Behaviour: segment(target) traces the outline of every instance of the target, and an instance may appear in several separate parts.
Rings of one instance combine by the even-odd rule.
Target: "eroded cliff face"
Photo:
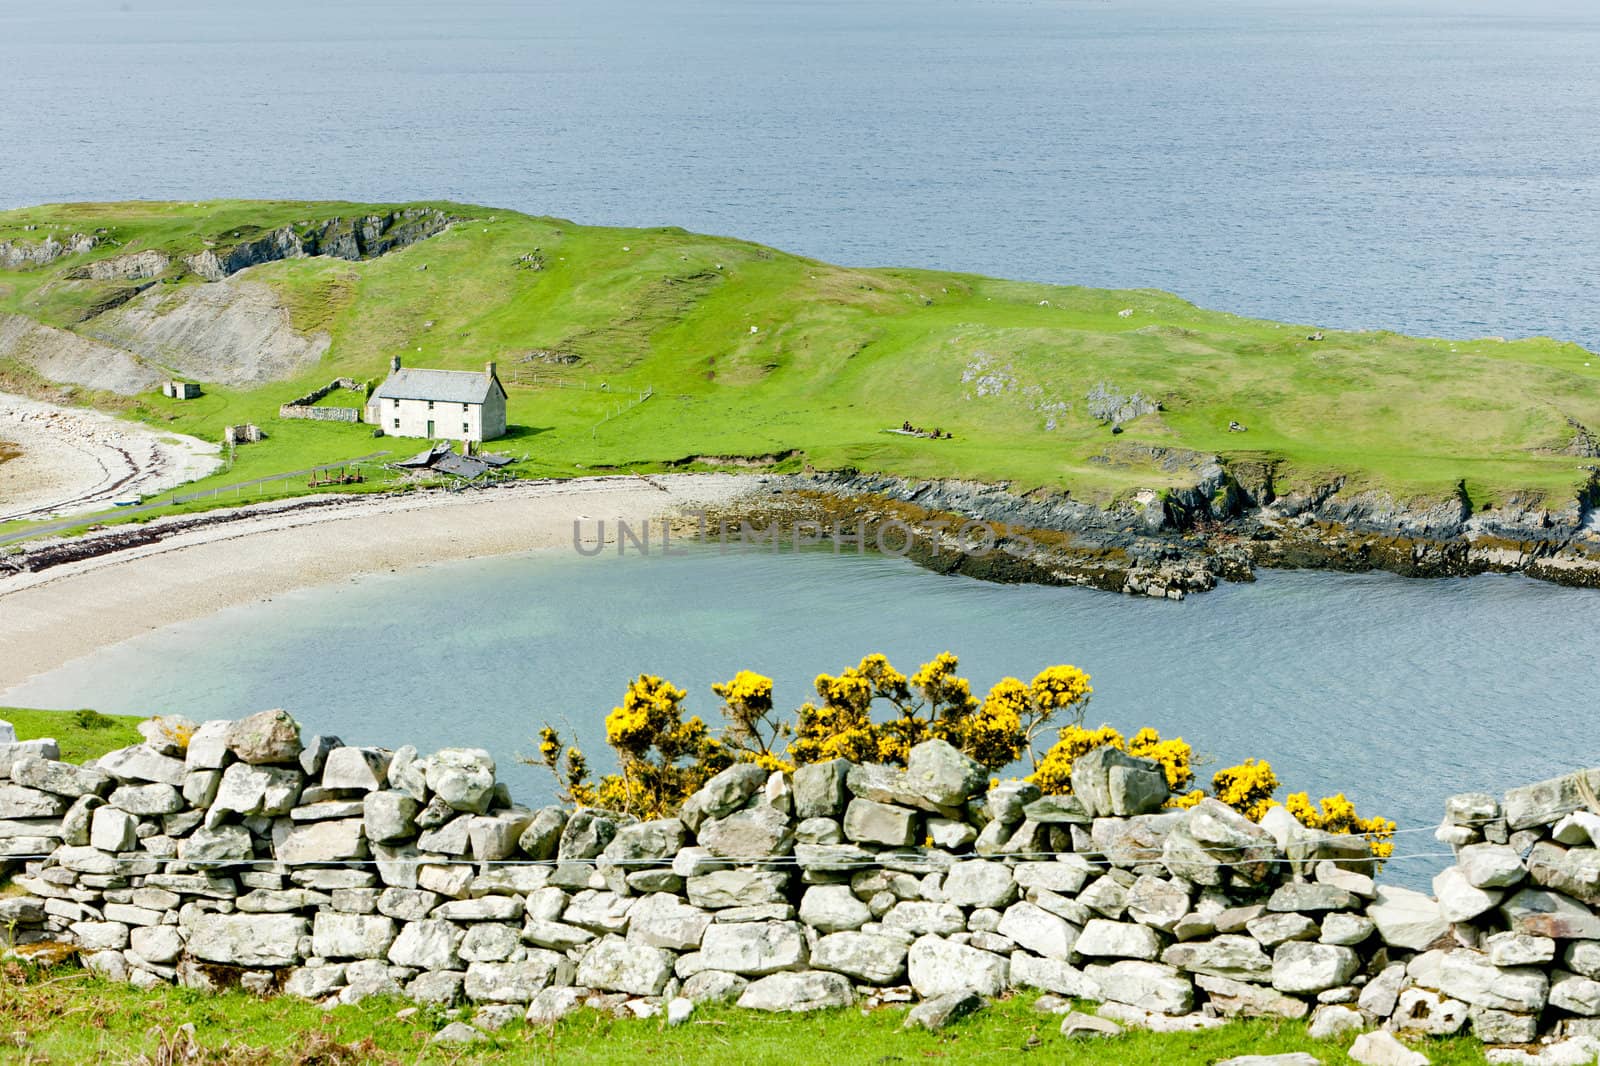
[[[83,325],[82,330],[98,340],[186,378],[233,386],[251,386],[288,378],[319,361],[331,345],[330,335],[324,331],[303,333],[293,328],[289,314],[270,285],[238,276],[215,284],[174,288],[158,286]]]
[[[147,392],[172,375],[228,386],[253,386],[294,376],[326,354],[331,342],[328,333],[296,331],[288,312],[272,286],[235,275],[253,266],[289,258],[328,256],[352,261],[377,257],[438,234],[454,220],[437,209],[417,208],[282,227],[229,246],[219,245],[181,257],[156,249],[138,249],[74,266],[44,288],[58,295],[74,294],[79,316],[70,330],[19,315],[0,316],[0,359],[11,359],[47,380],[125,395]],[[0,267],[19,269],[47,266],[64,257],[97,249],[97,238],[80,234],[64,241],[50,235],[37,242],[0,242]],[[181,280],[190,273],[209,284],[163,284]]]
[[[185,257],[184,262],[193,273],[210,281],[219,281],[249,267],[278,260],[320,255],[354,261],[379,256],[435,235],[447,227],[452,220],[448,215],[433,209],[406,209],[379,215],[369,215],[354,219],[335,218],[303,228],[284,226],[259,237],[222,249],[208,249]]]

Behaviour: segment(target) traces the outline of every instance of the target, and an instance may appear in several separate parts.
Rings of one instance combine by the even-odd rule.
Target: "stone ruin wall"
[[[925,1007],[1025,988],[1100,1002],[1100,1018],[1152,1029],[1202,1028],[1242,1015],[1311,1019],[1313,1034],[1438,1035],[1469,1031],[1491,1045],[1600,1039],[1600,818],[1591,809],[1600,770],[1581,771],[1504,794],[1452,796],[1437,835],[1457,857],[1434,881],[1434,896],[1376,882],[1362,841],[1299,827],[1284,811],[1258,825],[1211,798],[1190,809],[1163,809],[1168,789],[1158,765],[1105,747],[1077,760],[1071,796],[1044,796],[1024,781],[990,784],[985,770],[940,740],[913,748],[906,769],[833,761],[772,774],[745,763],[719,773],[672,818],[648,821],[597,809],[516,806],[484,750],[352,747],[301,732],[283,711],[232,722],[153,719],[140,726],[146,741],[79,766],[57,761],[50,742],[0,743],[0,857],[26,895],[0,899],[0,932],[16,947],[69,943],[89,969],[141,985],[240,986],[339,1004],[388,993],[428,1004],[467,1004],[547,1021],[585,1005],[645,1016],[674,1003],[716,1000],[774,1012],[922,999]]]

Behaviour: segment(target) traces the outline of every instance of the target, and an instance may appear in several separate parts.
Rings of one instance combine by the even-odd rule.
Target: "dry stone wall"
[[[719,773],[672,818],[644,821],[614,811],[516,806],[484,750],[349,747],[330,737],[306,737],[281,710],[231,722],[146,721],[143,742],[81,766],[61,762],[47,741],[22,744],[0,731],[0,855],[27,894],[0,899],[0,931],[17,946],[66,941],[94,971],[143,985],[241,986],[342,1004],[385,993],[437,1004],[507,1005],[545,1021],[586,1004],[649,1015],[672,1001],[728,1000],[756,1010],[793,1011],[920,998],[934,1008],[1024,987],[1101,1003],[1100,1017],[1149,1028],[1202,1028],[1239,1015],[1305,1018],[1323,1035],[1383,1029],[1409,1036],[1470,1031],[1494,1045],[1600,1038],[1600,817],[1593,810],[1600,769],[1492,795],[1453,796],[1438,834],[1458,856],[1434,881],[1434,896],[1376,882],[1361,841],[1303,828],[1281,811],[1258,825],[1212,799],[1172,810],[1159,766],[1106,748],[1078,760],[1072,796],[1044,796],[1024,781],[991,784],[982,768],[942,741],[913,748],[906,769],[832,761],[774,774],[744,763]]]

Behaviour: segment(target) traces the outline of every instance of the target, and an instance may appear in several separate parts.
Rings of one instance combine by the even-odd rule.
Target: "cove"
[[[1600,761],[1593,721],[1599,676],[1593,653],[1600,596],[1512,577],[1414,581],[1389,575],[1275,572],[1178,603],[1142,600],[1083,590],[995,584],[929,572],[885,556],[696,548],[667,557],[536,553],[433,565],[308,589],[153,632],[69,663],[0,695],[1,704],[230,718],[281,705],[312,730],[335,734],[352,744],[487,747],[519,801],[542,804],[553,796],[545,771],[516,763],[546,719],[578,739],[598,768],[606,766],[602,721],[635,673],[657,672],[689,691],[689,711],[714,722],[719,704],[707,687],[747,667],[773,676],[778,706],[791,710],[813,694],[811,680],[880,650],[905,672],[943,650],[956,651],[978,694],[1007,674],[1027,678],[1046,665],[1069,661],[1089,671],[1096,690],[1087,718],[1131,732],[1145,724],[1184,738],[1214,761],[1198,770],[1201,779],[1250,755],[1270,760],[1287,791],[1345,792],[1363,812],[1390,816],[1402,827],[1387,877],[1418,884],[1446,864],[1448,849],[1431,838],[1446,795],[1471,790],[1494,792]]]

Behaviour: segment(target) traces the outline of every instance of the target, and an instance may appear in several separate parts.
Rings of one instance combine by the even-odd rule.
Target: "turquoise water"
[[[730,552],[705,548],[680,557],[585,558],[555,552],[443,564],[306,590],[157,631],[74,662],[0,696],[0,703],[219,717],[283,706],[307,726],[356,743],[484,746],[494,753],[519,799],[540,803],[552,793],[545,771],[516,764],[543,720],[563,723],[598,756],[604,717],[637,671],[660,673],[690,691],[690,709],[714,719],[718,704],[706,686],[748,667],[774,676],[779,706],[794,707],[811,695],[810,680],[880,650],[905,671],[944,649],[956,651],[979,692],[1007,673],[1026,678],[1049,663],[1074,662],[1094,675],[1090,721],[1181,735],[1225,766],[1251,754],[1270,760],[1287,786],[1320,794],[1343,790],[1364,810],[1386,813],[1407,828],[1436,825],[1445,795],[1541,780],[1580,762],[1600,764],[1593,634],[1600,623],[1600,596],[1509,577],[1422,582],[1389,576],[1278,572],[1174,604],[1071,589],[1000,585],[929,573],[901,560],[872,556]],[[1400,853],[1438,851],[1428,832],[1401,836]],[[1437,860],[1421,859],[1395,872],[1432,870]]]
[[[443,197],[615,225],[673,225],[749,238],[848,264],[932,266],[1041,280],[1171,290],[1210,307],[1297,322],[1451,335],[1547,333],[1600,348],[1592,251],[1600,241],[1600,12],[1591,0],[680,0],[367,0],[218,3],[213,0],[15,0],[0,6],[6,65],[0,111],[0,206],[62,200],[239,196],[371,199]]]

